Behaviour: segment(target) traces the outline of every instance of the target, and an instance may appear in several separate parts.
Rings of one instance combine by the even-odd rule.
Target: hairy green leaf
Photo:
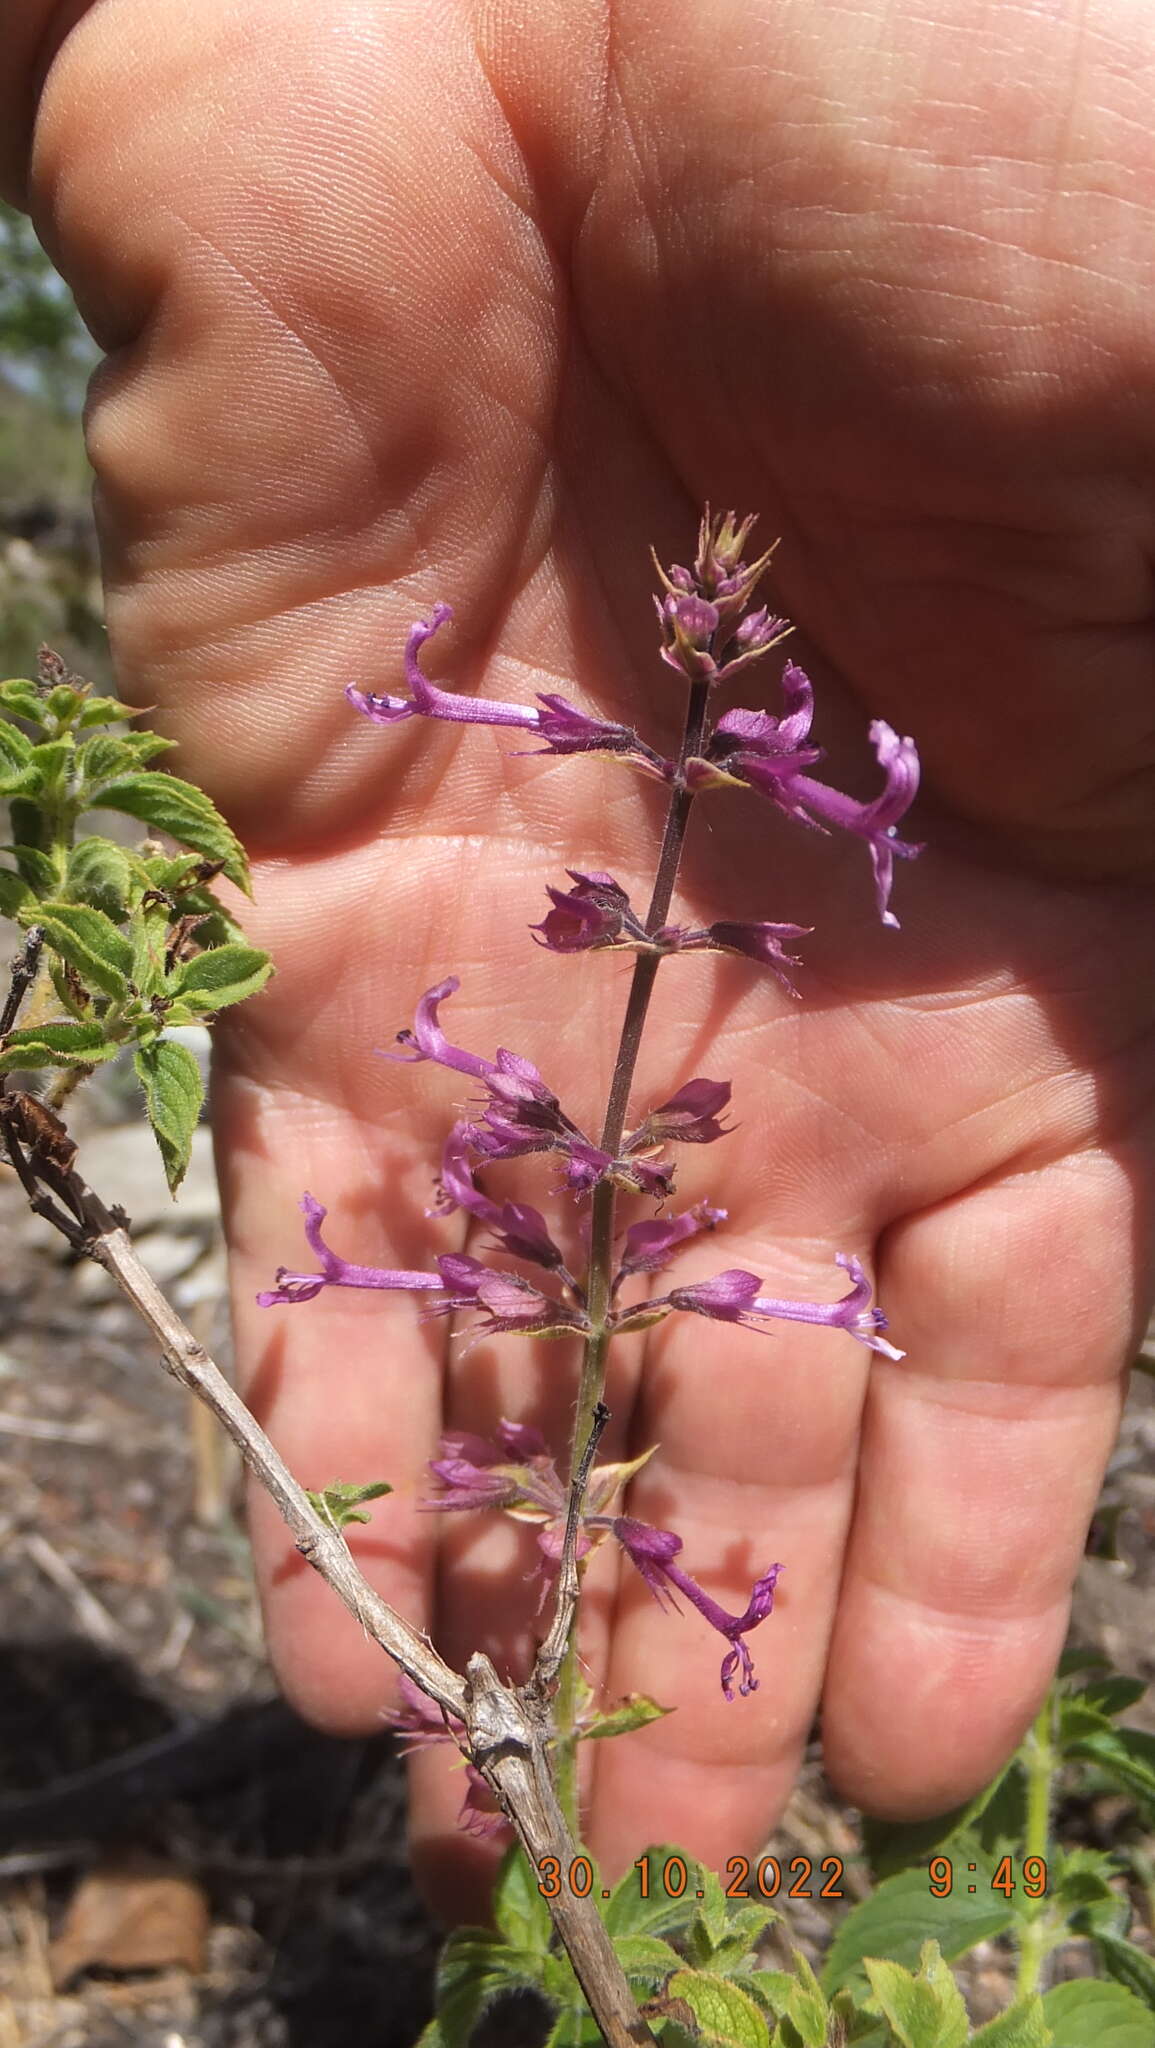
[[[186,1047],[170,1039],[160,1038],[137,1049],[133,1064],[144,1091],[147,1112],[159,1146],[170,1190],[175,1193],[186,1171],[205,1090],[198,1061]]]
[[[654,1935],[632,1934],[618,1938],[614,1943],[615,1952],[635,1994],[648,1995],[667,1981],[671,1974],[682,1967],[683,1960],[669,1944]]]
[[[492,1909],[496,1927],[507,1944],[514,1948],[544,1952],[549,1948],[552,1926],[548,1905],[540,1889],[540,1875],[533,1869],[520,1845],[513,1844],[504,1857],[493,1896]]]
[[[1135,1995],[1149,2011],[1155,2012],[1155,1959],[1118,1933],[1096,1932],[1096,1947],[1104,1969],[1119,1984]]]
[[[970,2032],[963,1998],[934,1940],[923,1945],[917,1977],[893,1960],[872,1958],[864,1961],[872,1995],[871,2002],[885,2017],[904,2048],[963,2048]]]
[[[15,917],[22,908],[30,895],[29,885],[18,873],[7,869],[0,869],[0,915],[11,918]]]
[[[607,1739],[632,1732],[664,1717],[675,1710],[661,1705],[645,1695],[631,1694],[615,1707],[598,1715],[594,1722],[582,1732],[582,1740]]]
[[[1043,1995],[1042,2006],[1053,2037],[1053,2048],[1155,2048],[1155,2018],[1145,2005],[1120,1984],[1089,1978],[1078,1978],[1056,1986]]]
[[[112,697],[90,696],[81,707],[76,719],[77,731],[85,731],[105,725],[131,720],[141,715],[140,710],[122,703]]]
[[[370,1520],[369,1515],[361,1511],[364,1504],[388,1495],[394,1490],[390,1484],[383,1481],[360,1485],[351,1482],[335,1481],[324,1489],[317,1491],[306,1489],[306,1493],[316,1513],[334,1529],[339,1531],[352,1524],[367,1524]]]
[[[1021,1765],[1014,1759],[967,1803],[940,1816],[909,1823],[891,1823],[865,1818],[862,1825],[863,1842],[875,1879],[883,1879],[928,1860],[940,1851],[950,1853],[951,1842],[965,1831],[974,1830],[989,1850],[995,1851],[1000,1840],[1021,1845],[1025,1813],[1025,1785]]]
[[[1104,1676],[1091,1678],[1080,1690],[1079,1697],[1083,1702],[1109,1718],[1114,1718],[1139,1701],[1147,1691],[1146,1682],[1115,1673]]]
[[[60,886],[61,878],[55,863],[48,854],[32,843],[16,843],[0,847],[0,851],[12,854],[20,874],[39,895],[54,895]],[[33,810],[32,806],[12,804],[11,809],[14,829],[18,810]]]
[[[1102,1726],[1070,1744],[1070,1755],[1094,1764],[1137,1802],[1147,1820],[1155,1819],[1155,1738],[1135,1729],[1122,1728],[1106,1722]]]
[[[79,1022],[67,1021],[17,1029],[8,1034],[0,1051],[0,1068],[6,1071],[16,1068],[32,1069],[59,1066],[67,1068],[83,1065],[95,1065],[113,1058],[123,1049],[121,1045],[105,1039],[102,1027],[98,1022]]]
[[[669,2001],[684,2001],[693,2015],[703,2048],[769,2048],[769,2033],[765,2017],[754,1999],[732,1981],[694,1970],[680,1970],[669,1980],[663,1996]]]
[[[69,900],[90,904],[118,923],[127,915],[135,877],[135,865],[131,857],[112,841],[99,836],[89,836],[79,840],[70,852],[64,887]]]
[[[1013,2005],[974,2033],[971,2038],[972,2045],[981,2043],[981,2048],[1051,2048],[1053,2036],[1041,1999],[1036,1995],[1015,2001]]]
[[[44,700],[35,682],[26,678],[11,678],[0,682],[0,707],[12,716],[23,718],[29,723],[42,724],[45,710]]]
[[[822,1973],[822,1984],[828,1995],[862,1974],[865,1957],[885,1956],[912,1969],[925,1942],[934,1940],[948,1960],[961,1955],[981,1941],[1005,1931],[1014,1919],[1013,1907],[990,1887],[994,1868],[973,1839],[956,1845],[956,1884],[950,1896],[940,1899],[931,1894],[926,1869],[909,1869],[883,1881],[871,1895],[852,1909],[838,1928]],[[965,1888],[974,1882],[974,1893]],[[973,1873],[965,1868],[973,1861]]]
[[[503,1995],[516,1989],[540,1986],[543,1960],[538,1953],[514,1949],[486,1930],[466,1927],[455,1930],[444,1947],[437,1972],[435,2003],[438,2023],[447,2048],[467,2048],[473,2031],[485,2010]]]
[[[222,872],[240,888],[249,893],[248,862],[238,841],[208,796],[193,785],[160,770],[149,773],[126,776],[106,786],[100,793],[99,807],[123,812],[166,834],[182,845],[222,864]]]
[[[102,793],[105,787],[125,777],[133,776],[154,758],[172,749],[176,742],[148,730],[139,732],[100,733],[81,743],[76,752],[76,775],[86,808],[108,808]]]
[[[227,944],[195,956],[184,964],[171,984],[182,1001],[198,1014],[212,1013],[240,1001],[257,992],[269,978],[273,967],[268,955],[258,949],[242,944]]]
[[[75,969],[86,986],[97,989],[116,1000],[127,998],[133,967],[133,951],[130,941],[103,911],[90,906],[48,900],[37,905],[34,922],[43,928],[47,944]]]
[[[635,1866],[625,1873],[613,1890],[610,1901],[600,1908],[606,1925],[613,1937],[626,1933],[670,1934],[685,1928],[697,1908],[696,1891],[706,1889],[701,1866],[671,1844],[649,1847],[637,1862],[645,1865],[643,1870]],[[673,1897],[664,1877],[671,1859],[677,1859],[685,1868],[687,1875],[685,1890],[677,1897]]]
[[[62,786],[74,754],[73,742],[67,736],[41,742],[32,746],[28,759],[27,768],[33,779],[29,786],[32,792],[56,790]]]

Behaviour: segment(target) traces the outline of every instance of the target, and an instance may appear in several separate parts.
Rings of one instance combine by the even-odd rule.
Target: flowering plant
[[[898,830],[919,786],[916,746],[879,720],[870,729],[883,787],[864,803],[820,779],[811,681],[793,660],[782,673],[780,709],[715,709],[716,691],[781,643],[790,627],[756,599],[771,553],[745,559],[754,521],[705,515],[692,565],[658,569],[660,656],[680,680],[685,700],[681,748],[668,758],[631,727],[593,716],[556,694],[527,705],[462,695],[429,681],[423,663],[428,644],[453,616],[442,602],[409,631],[404,695],[348,687],[352,707],[384,728],[424,719],[532,734],[544,755],[603,754],[665,788],[668,803],[654,886],[644,914],[613,874],[572,868],[530,936],[550,953],[631,952],[635,959],[608,1100],[598,1129],[585,1129],[532,1058],[504,1047],[482,1052],[457,1044],[443,1013],[461,985],[452,973],[424,992],[386,1058],[435,1065],[474,1084],[471,1099],[447,1131],[430,1216],[464,1214],[481,1233],[474,1251],[440,1252],[424,1270],[374,1267],[346,1260],[325,1234],[326,1207],[312,1191],[300,1198],[312,1267],[280,1270],[258,1298],[264,1308],[301,1308],[334,1287],[414,1293],[424,1314],[461,1317],[467,1342],[491,1336],[581,1341],[573,1436],[562,1456],[528,1419],[493,1416],[488,1434],[448,1436],[432,1466],[431,1511],[496,1512],[536,1524],[543,1609],[553,1601],[529,1680],[502,1693],[532,1702],[545,1721],[562,1815],[579,1832],[577,1749],[583,1733],[577,1607],[587,1560],[603,1542],[616,1543],[657,1600],[673,1611],[686,1603],[722,1638],[719,1689],[729,1705],[760,1684],[750,1639],[771,1616],[783,1562],[767,1560],[735,1613],[694,1577],[681,1535],[634,1517],[621,1496],[645,1459],[601,1464],[607,1366],[614,1340],[687,1314],[764,1333],[783,1320],[835,1328],[890,1361],[899,1359],[858,1252],[838,1253],[829,1300],[776,1298],[756,1273],[734,1266],[687,1284],[659,1281],[688,1240],[725,1226],[726,1209],[708,1200],[673,1209],[679,1147],[714,1145],[730,1135],[730,1083],[697,1074],[651,1105],[633,1105],[636,1069],[658,968],[675,956],[713,950],[768,968],[777,989],[795,1001],[793,945],[807,934],[792,921],[670,921],[690,813],[701,796],[753,789],[786,817],[818,833],[847,832],[866,846],[878,918],[892,928],[894,861],[919,852]],[[472,1762],[463,1820],[474,1829],[520,1819],[508,1790],[459,1714],[434,1724],[411,1690],[400,1723],[421,1744],[438,1734],[458,1740]],[[557,1221],[505,1189],[507,1164],[533,1156],[550,1159],[564,1206]],[[617,1718],[616,1733],[664,1711],[656,1701],[634,1700]],[[466,1673],[471,1689],[499,1683],[476,1657]],[[649,1205],[625,1223],[621,1205]]]
[[[899,1360],[858,1250],[836,1253],[827,1299],[778,1298],[741,1265],[679,1282],[678,1255],[726,1227],[727,1211],[712,1199],[675,1203],[678,1149],[729,1140],[730,1083],[698,1074],[632,1107],[639,1050],[658,967],[673,956],[714,950],[769,969],[775,1001],[793,1000],[799,924],[670,921],[689,812],[700,795],[745,787],[817,833],[846,832],[867,846],[878,917],[893,929],[894,860],[920,851],[897,830],[918,788],[916,748],[879,721],[870,730],[884,787],[865,803],[820,780],[810,681],[787,661],[778,710],[712,710],[714,689],[778,645],[788,628],[753,599],[769,558],[743,560],[753,522],[705,518],[693,566],[660,571],[660,653],[686,689],[682,747],[668,759],[628,726],[592,717],[557,695],[528,706],[463,697],[428,682],[419,656],[450,613],[439,605],[409,635],[406,696],[348,690],[351,704],[379,725],[423,718],[536,732],[544,754],[604,753],[666,789],[667,814],[652,896],[644,915],[611,873],[572,867],[529,937],[551,954],[631,951],[635,960],[608,1101],[597,1129],[583,1125],[524,1053],[459,1047],[442,1015],[460,985],[450,974],[425,991],[386,1057],[463,1075],[475,1093],[449,1126],[429,1214],[436,1228],[456,1214],[474,1234],[474,1248],[435,1253],[427,1267],[405,1270],[350,1262],[329,1241],[324,1203],[302,1195],[308,1269],[279,1269],[262,1306],[301,1309],[334,1288],[414,1294],[424,1315],[461,1319],[466,1348],[485,1337],[581,1342],[574,1429],[568,1446],[551,1445],[534,1419],[492,1413],[485,1430],[447,1433],[429,1469],[429,1513],[506,1515],[534,1531],[540,1639],[530,1672],[517,1684],[477,1651],[460,1674],[365,1582],[344,1536],[391,1487],[386,1480],[304,1489],[136,1258],[123,1217],[87,1188],[59,1112],[70,1089],[96,1065],[130,1050],[172,1185],[182,1174],[200,1102],[200,1071],[172,1030],[248,998],[271,971],[210,894],[217,871],[246,887],[245,855],[204,794],[149,765],[163,741],[117,730],[130,716],[43,655],[38,679],[1,683],[0,776],[12,807],[12,867],[0,870],[0,905],[25,933],[0,1021],[0,1131],[32,1204],[81,1252],[105,1265],[155,1334],[167,1368],[207,1400],[284,1516],[302,1553],[401,1668],[396,1730],[410,1748],[455,1744],[466,1767],[461,1824],[481,1837],[515,1831],[494,1895],[495,1930],[461,1929],[449,1939],[424,2048],[464,2048],[486,2006],[512,1988],[531,1986],[551,2012],[551,2048],[660,2041],[668,2048],[845,2040],[918,2048],[967,2037],[966,2012],[944,1962],[979,1938],[940,1877],[958,1859],[1004,1897],[981,1926],[1011,1932],[1019,1947],[1018,2002],[973,2038],[999,2048],[1084,2048],[1109,2024],[1134,2048],[1148,2048],[1151,2029],[1133,1992],[1155,2004],[1110,1858],[1052,1844],[1049,1818],[1059,1772],[1079,1761],[1143,1801],[1155,1798],[1148,1737],[1113,1725],[1139,1688],[1071,1666],[997,1783],[931,1829],[873,1831],[873,1862],[895,1870],[843,1920],[820,1985],[800,1958],[793,1973],[759,1968],[757,1945],[775,1917],[760,1864],[757,1901],[674,1848],[648,1849],[616,1887],[596,1892],[591,1859],[580,1851],[580,1746],[643,1729],[677,1707],[636,1694],[600,1703],[581,1668],[578,1627],[583,1577],[600,1547],[614,1547],[665,1611],[692,1610],[721,1641],[717,1682],[728,1713],[774,1670],[766,1625],[789,1559],[764,1563],[742,1600],[727,1606],[703,1583],[681,1534],[633,1514],[627,1492],[653,1453],[602,1459],[607,1365],[615,1342],[687,1315],[764,1334],[786,1321],[840,1331],[885,1361]],[[1037,1992],[1044,1956],[1073,1933],[1090,1940],[1113,1983]],[[129,850],[78,828],[90,805],[119,809],[178,842]],[[533,1159],[554,1172],[559,1207],[548,1219],[518,1184]],[[21,1070],[59,1072],[47,1098],[15,1085]],[[1020,1832],[1026,1840],[1017,1898],[1006,1843]],[[933,1850],[931,1890],[909,1865]]]

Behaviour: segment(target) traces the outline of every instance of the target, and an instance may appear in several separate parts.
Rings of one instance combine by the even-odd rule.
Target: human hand
[[[871,1361],[839,1334],[800,1329],[769,1339],[680,1319],[622,1353],[609,1393],[618,1443],[659,1443],[630,1511],[682,1533],[691,1569],[733,1602],[773,1557],[786,1561],[778,1610],[758,1639],[761,1691],[724,1708],[711,1644],[599,1560],[587,1655],[613,1693],[643,1688],[679,1711],[628,1743],[600,1745],[588,1837],[611,1867],[665,1837],[718,1864],[761,1839],[784,1801],[820,1694],[828,1765],[848,1798],[888,1814],[944,1808],[992,1771],[1031,1714],[1062,1640],[1068,1588],[1117,1418],[1121,1370],[1146,1296],[1150,1047],[1152,330],[1146,305],[1155,153],[1133,83],[1152,36],[1121,4],[1029,14],[990,4],[693,8],[559,6],[533,14],[256,0],[183,9],[101,0],[60,45],[42,98],[30,186],[38,214],[110,358],[92,409],[113,636],[125,690],[162,713],[255,856],[255,936],[279,961],[278,982],[227,1034],[216,1099],[241,1354],[253,1401],[304,1482],[388,1477],[398,1490],[355,1546],[368,1574],[459,1663],[475,1647],[523,1655],[536,1601],[508,1533],[416,1512],[440,1429],[530,1417],[563,1434],[575,1383],[563,1352],[481,1347],[463,1359],[404,1302],[339,1295],[271,1319],[252,1297],[297,1250],[296,1196],[309,1186],[347,1257],[416,1266],[462,1242],[423,1214],[456,1093],[444,1074],[375,1060],[429,984],[456,971],[455,1037],[531,1056],[584,1120],[603,1100],[625,983],[610,960],[551,961],[527,937],[566,865],[608,867],[641,897],[653,863],[653,807],[620,768],[514,758],[499,734],[371,730],[350,717],[340,687],[396,688],[406,626],[444,597],[457,615],[435,650],[438,676],[504,699],[554,687],[670,746],[679,708],[655,655],[645,552],[684,559],[701,500],[759,509],[782,541],[774,596],[795,617],[836,771],[872,791],[861,728],[876,714],[916,736],[926,769],[925,858],[899,875],[900,935],[878,930],[859,849],[803,844],[751,797],[704,799],[682,884],[694,912],[814,922],[797,1007],[743,963],[673,962],[662,974],[638,1092],[644,1103],[700,1071],[732,1079],[741,1132],[684,1165],[678,1199],[724,1202],[727,1234],[686,1252],[677,1279],[748,1265],[777,1293],[830,1293],[836,1249],[871,1257],[903,1365]],[[274,1656],[292,1696],[331,1726],[372,1727],[391,1694],[389,1674],[257,1502],[253,1520]],[[461,1788],[429,1754],[415,1761],[414,1833],[433,1886],[451,1904],[468,1859],[453,1824]],[[768,664],[733,694],[775,708]]]

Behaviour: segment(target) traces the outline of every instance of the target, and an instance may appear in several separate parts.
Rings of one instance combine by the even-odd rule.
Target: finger
[[[909,1349],[901,1365],[880,1364],[872,1375],[865,1419],[862,1473],[825,1697],[824,1732],[828,1768],[845,1795],[871,1811],[899,1817],[942,1811],[966,1798],[1000,1766],[1036,1710],[1062,1645],[1074,1575],[1117,1424],[1133,1310],[1135,1182],[1122,1160],[1092,1149],[1064,1161],[1006,1178],[895,1226],[884,1242],[883,1273],[888,1305]]]

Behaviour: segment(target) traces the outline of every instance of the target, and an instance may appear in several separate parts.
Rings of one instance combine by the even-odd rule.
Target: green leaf
[[[98,1022],[60,1022],[14,1030],[7,1037],[0,1052],[0,1068],[6,1071],[15,1068],[32,1069],[57,1066],[95,1065],[114,1057],[123,1049],[121,1045],[105,1039],[102,1027]]]
[[[540,1889],[540,1879],[520,1846],[514,1843],[503,1860],[492,1902],[493,1915],[498,1931],[511,1947],[545,1953],[550,1945],[552,1926],[548,1905]]]
[[[740,1905],[732,1910],[725,1935],[711,1943],[710,1967],[728,1974],[743,1966],[768,1926],[781,1917],[768,1906],[751,1902],[747,1905]]]
[[[1118,1861],[1103,1852],[1081,1848],[1052,1855],[1049,1868],[1051,1898],[1068,1914],[1076,1908],[1107,1901],[1115,1908],[1120,1902],[1110,1882],[1120,1875]]]
[[[1102,1727],[1070,1745],[1070,1755],[1093,1764],[1137,1801],[1146,1819],[1155,1819],[1155,1738],[1133,1729],[1117,1727],[1106,1722]]]
[[[127,913],[135,878],[134,863],[125,850],[101,836],[89,836],[77,841],[69,856],[64,888],[70,900],[95,907],[117,922],[123,921]]]
[[[1096,1931],[1095,1945],[1104,1968],[1116,1982],[1134,1994],[1150,2011],[1155,2012],[1155,1959],[1119,1934]]]
[[[464,1927],[454,1932],[444,1947],[437,1972],[435,1998],[436,2016],[446,2048],[467,2048],[472,2032],[486,2009],[505,1993],[541,1983],[542,1957],[512,1948],[486,1930]]]
[[[795,1952],[796,1972],[763,1970],[750,1973],[742,1979],[744,1987],[764,2002],[775,2017],[789,2020],[801,2048],[825,2048],[829,2032],[829,2009],[820,1987],[809,1964],[800,1952]]]
[[[189,1049],[171,1039],[161,1038],[138,1048],[133,1063],[145,1094],[146,1107],[162,1157],[170,1190],[175,1193],[187,1169],[194,1134],[205,1090],[199,1064]]]
[[[193,785],[160,770],[122,778],[106,786],[100,794],[100,808],[120,811],[166,833],[182,845],[222,864],[223,872],[240,888],[249,894],[248,862],[238,841],[208,796]]]
[[[972,2048],[977,2043],[983,2048],[1051,2048],[1053,2034],[1041,1998],[1030,1996],[1016,2002],[971,2036]]]
[[[106,725],[134,719],[141,715],[140,709],[123,704],[113,697],[92,696],[83,705],[76,719],[76,730],[84,731]]]
[[[30,771],[32,743],[18,728],[6,722],[0,722],[0,794],[9,795],[22,792],[35,786],[37,781],[35,773]]]
[[[104,912],[93,907],[49,900],[38,905],[34,921],[43,928],[47,943],[75,969],[86,986],[95,988],[115,999],[127,998],[133,967],[133,950],[129,940]]]
[[[919,1863],[925,1863],[940,1850],[947,1851],[954,1839],[965,1831],[975,1830],[987,1848],[995,1851],[1000,1840],[1021,1845],[1025,1815],[1025,1784],[1021,1765],[1014,1759],[966,1804],[934,1818],[911,1823],[888,1823],[865,1818],[862,1825],[863,1842],[870,1865],[877,1880],[889,1877]],[[989,1818],[981,1830],[976,1825],[989,1811]]]
[[[633,1989],[649,1993],[666,1981],[673,1972],[681,1968],[683,1960],[668,1943],[655,1936],[635,1934],[620,1937],[614,1942],[615,1953]]]
[[[670,1979],[664,1994],[667,2000],[683,2000],[693,2014],[704,2048],[769,2048],[769,2032],[765,2017],[753,1999],[730,1981],[697,1971],[681,1970]]]
[[[390,1484],[383,1481],[360,1485],[351,1482],[335,1481],[321,1491],[305,1490],[316,1513],[334,1529],[339,1531],[351,1524],[367,1524],[372,1518],[360,1510],[363,1504],[389,1495],[393,1490]]]
[[[48,691],[45,701],[45,708],[50,718],[63,725],[72,723],[86,699],[87,691],[76,687],[71,683],[58,683]]]
[[[697,1909],[696,1890],[706,1888],[697,1863],[673,1845],[651,1845],[637,1861],[645,1865],[644,1872],[635,1865],[625,1873],[614,1888],[610,1900],[601,1909],[606,1926],[614,1937],[629,1933],[669,1934],[684,1929]],[[680,1859],[687,1872],[686,1890],[675,1898],[666,1887],[665,1872],[670,1859]]]
[[[845,2040],[846,2048],[894,2048],[893,2036],[886,2022],[856,2005],[849,1991],[840,1991],[831,2003],[831,2011],[834,2029],[841,2028],[841,2037],[832,2028],[832,2038]]]
[[[24,904],[30,893],[28,884],[19,874],[11,870],[0,869],[0,915],[7,917],[15,917]]]
[[[1082,1977],[1056,1986],[1043,1995],[1042,2005],[1053,2036],[1053,2048],[1155,2048],[1155,2019],[1145,2006],[1120,1984]]]
[[[1014,1918],[1012,1905],[990,1889],[994,1868],[973,1839],[956,1844],[954,1887],[949,1897],[938,1899],[931,1894],[927,1869],[911,1869],[884,1880],[868,1898],[852,1908],[838,1928],[822,1973],[822,1985],[828,1995],[861,1974],[865,1957],[885,1956],[912,1969],[925,1942],[934,1940],[947,1960],[957,1958],[973,1946],[1006,1930]],[[972,1873],[965,1866],[971,1861],[977,1866]]]
[[[674,1711],[673,1708],[664,1707],[645,1695],[631,1694],[612,1709],[598,1715],[593,1724],[582,1731],[581,1740],[609,1739],[644,1727]]]
[[[77,747],[76,772],[82,783],[86,806],[107,807],[100,793],[105,785],[136,773],[155,757],[172,749],[176,742],[149,730],[139,732],[101,733]]]
[[[75,751],[71,738],[58,738],[35,744],[31,749],[27,765],[31,780],[28,787],[34,792],[59,789],[62,785]]]
[[[0,846],[0,851],[11,854],[16,861],[20,874],[38,894],[53,896],[60,885],[60,875],[54,861],[44,852],[34,845],[22,843]],[[14,804],[12,808],[12,821],[15,826],[17,810],[33,808]]]
[[[0,682],[0,706],[11,715],[22,718],[31,723],[42,725],[45,711],[44,700],[35,682],[26,678],[11,678]]]
[[[963,1998],[935,1942],[929,1940],[922,1949],[917,1977],[892,1960],[866,1959],[865,1967],[872,1991],[871,2003],[884,2015],[904,2048],[964,2048],[970,2031]]]
[[[176,993],[195,1013],[211,1013],[238,1002],[257,992],[269,978],[273,968],[268,955],[258,949],[242,944],[226,944],[196,956],[183,965],[173,984]]]
[[[1144,1681],[1114,1673],[1100,1678],[1092,1678],[1079,1694],[1081,1700],[1109,1718],[1114,1718],[1142,1699],[1148,1688]]]
[[[589,2013],[582,1999],[580,2010],[572,2010],[562,2013],[556,2021],[547,2038],[544,2048],[604,2048],[604,2037]]]
[[[1059,1742],[1064,1751],[1070,1750],[1079,1741],[1101,1734],[1114,1733],[1112,1721],[1093,1706],[1086,1703],[1084,1695],[1077,1694],[1060,1699],[1057,1732]]]

